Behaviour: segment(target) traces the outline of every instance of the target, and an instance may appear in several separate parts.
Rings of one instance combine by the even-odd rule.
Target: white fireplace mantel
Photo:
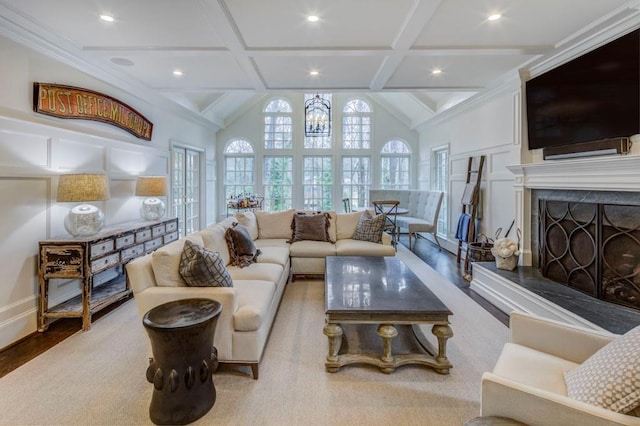
[[[602,191],[640,191],[640,155],[620,155],[603,157],[566,160],[549,160],[539,163],[513,165],[507,167],[516,177],[516,185],[531,189],[597,190]]]

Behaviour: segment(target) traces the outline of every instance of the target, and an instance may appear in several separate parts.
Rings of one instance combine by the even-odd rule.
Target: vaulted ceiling
[[[397,113],[411,127],[415,127],[442,111],[517,74],[517,70],[541,63],[559,52],[637,16],[639,1],[615,0],[212,0],[0,0],[0,34],[47,51],[84,70],[100,70],[100,78],[113,84],[125,81],[136,87],[160,94],[222,127],[247,103],[270,92],[335,91],[366,92]],[[112,23],[101,20],[103,13],[113,17]],[[316,23],[307,21],[309,15],[318,16]],[[496,20],[487,19],[496,13],[502,16]]]

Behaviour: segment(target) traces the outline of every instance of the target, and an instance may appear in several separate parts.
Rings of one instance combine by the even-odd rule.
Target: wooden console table
[[[178,239],[178,218],[157,221],[132,221],[106,227],[97,234],[89,237],[74,237],[69,235],[39,242],[38,280],[39,284],[38,331],[46,331],[50,319],[61,318],[82,318],[82,330],[90,330],[92,314],[130,295],[131,291],[127,282],[123,265],[135,258],[148,253],[170,242]],[[82,293],[53,307],[49,307],[49,279],[81,279]],[[116,267],[117,277],[95,287],[93,282],[96,275]]]

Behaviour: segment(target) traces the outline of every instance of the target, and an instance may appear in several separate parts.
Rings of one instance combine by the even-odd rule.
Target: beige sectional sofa
[[[258,367],[286,285],[291,275],[324,274],[324,261],[326,256],[394,256],[395,252],[389,236],[384,233],[382,244],[365,241],[357,241],[352,238],[362,213],[337,214],[329,211],[330,223],[328,231],[335,243],[319,241],[297,241],[289,244],[292,235],[291,224],[295,210],[274,213],[260,212],[241,213],[169,244],[148,255],[138,258],[127,264],[127,274],[140,317],[154,307],[169,301],[198,297],[214,299],[222,304],[222,312],[218,320],[214,342],[220,362],[251,366],[253,378],[258,378]],[[187,287],[178,270],[184,243],[187,239],[208,249],[219,253],[233,281],[233,287]],[[261,253],[257,258],[257,262],[243,268],[230,265],[231,259],[225,238],[225,232],[235,221],[246,227]]]

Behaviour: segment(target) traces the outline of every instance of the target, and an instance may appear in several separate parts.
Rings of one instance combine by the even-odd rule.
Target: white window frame
[[[274,150],[288,150],[293,149],[294,143],[293,137],[294,133],[293,110],[289,101],[283,98],[277,98],[269,101],[265,106],[263,113],[263,127],[264,149],[269,151]],[[272,111],[268,111],[275,102],[280,102],[288,107],[279,109]]]
[[[278,210],[286,210],[294,207],[293,206],[294,174],[295,161],[293,155],[275,155],[265,155],[263,158],[263,168],[264,172],[263,181],[263,192],[264,196],[263,209],[270,211],[276,211],[273,205],[279,202],[276,200],[281,200],[283,204]],[[270,170],[267,166],[267,161],[270,159],[278,159],[289,160],[290,168],[281,171],[289,174],[289,184],[283,183],[275,184],[269,181],[267,174]],[[272,187],[280,187],[289,195],[274,199],[270,196],[269,189]]]
[[[448,233],[448,192],[450,169],[450,155],[449,144],[433,147],[431,153],[431,189],[444,192],[438,219],[437,230],[437,235],[446,238]],[[444,153],[445,159],[440,158]]]
[[[410,189],[412,180],[411,169],[411,148],[406,142],[400,139],[391,139],[385,143],[381,150],[380,157],[380,189]],[[398,163],[398,168],[396,174],[406,174],[406,182],[401,184],[395,183],[388,183],[384,181],[387,174],[387,170],[385,170],[385,161],[390,161],[388,162],[397,161]],[[401,144],[406,148],[406,152],[391,152],[385,153],[384,151],[386,147],[394,142],[397,142]],[[403,161],[406,165],[406,170],[402,170],[401,168]]]
[[[303,209],[308,210],[333,210],[334,186],[333,176],[334,174],[334,157],[330,155],[304,155],[302,165]],[[319,170],[314,167],[309,168],[308,161],[315,161],[320,160],[322,164]],[[329,178],[329,182],[324,182],[321,176],[316,175],[318,171],[322,174],[328,174]],[[319,191],[321,196],[316,196]],[[329,195],[324,195],[328,192]]]
[[[255,149],[252,143],[246,139],[238,138],[234,138],[226,144],[223,157],[224,161],[223,174],[223,188],[225,201],[228,201],[231,195],[235,196],[244,193],[254,194],[256,181],[256,162]],[[242,142],[248,144],[252,152],[229,152],[229,147],[235,142]],[[247,161],[251,159],[252,165],[248,167],[251,174],[250,182],[239,183],[237,178],[239,174],[247,174]],[[242,160],[244,167],[240,172],[237,169],[233,171],[228,170],[229,160]],[[228,182],[229,173],[233,173],[234,178],[232,183]]]
[[[342,150],[370,150],[372,146],[373,132],[373,111],[368,101],[358,98],[348,100],[342,110],[343,114],[342,121]],[[358,110],[349,106],[354,102],[360,102],[366,106],[366,111]],[[363,130],[365,126],[368,126],[368,131]]]
[[[341,159],[340,179],[342,190],[342,198],[349,198],[352,209],[367,207],[370,205],[369,194],[369,190],[371,189],[372,177],[372,160],[371,155],[344,155]],[[367,178],[367,182],[347,182],[345,178],[346,166],[345,162],[352,159],[357,159],[366,160],[368,163]],[[350,171],[352,175],[356,173],[351,166]]]

